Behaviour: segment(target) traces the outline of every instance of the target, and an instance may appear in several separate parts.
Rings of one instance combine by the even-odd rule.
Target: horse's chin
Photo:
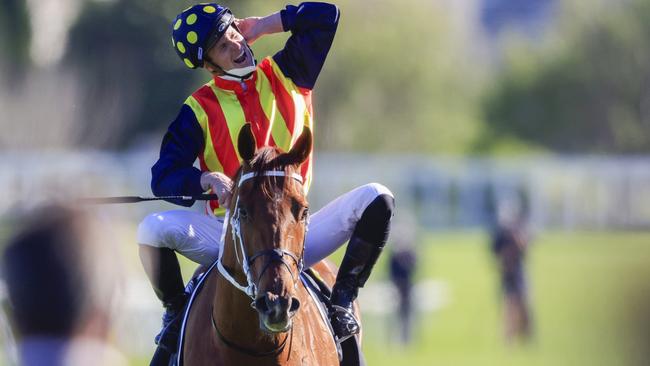
[[[260,319],[260,329],[265,332],[273,334],[286,332],[290,330],[292,326],[292,321],[293,320],[289,319],[285,322],[275,323],[271,323],[266,319]]]

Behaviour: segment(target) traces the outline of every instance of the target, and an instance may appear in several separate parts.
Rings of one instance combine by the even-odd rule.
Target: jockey
[[[332,43],[338,25],[339,11],[335,5],[309,2],[295,6],[289,5],[280,11],[264,17],[235,18],[229,9],[216,4],[201,4],[190,7],[177,16],[173,23],[172,43],[181,60],[191,69],[204,68],[211,74],[212,79],[188,97],[164,136],[159,159],[152,168],[152,190],[155,195],[195,195],[210,191],[219,197],[218,202],[208,202],[205,214],[187,210],[174,210],[148,215],[139,226],[137,235],[142,262],[156,294],[164,304],[163,329],[155,339],[159,347],[173,352],[176,345],[182,310],[187,299],[175,251],[202,265],[211,265],[218,258],[224,211],[229,204],[233,178],[240,165],[237,146],[237,134],[244,123],[251,123],[258,146],[271,145],[288,151],[306,125],[313,131],[311,93]],[[305,241],[305,265],[311,266],[329,255],[344,244],[348,243],[331,296],[333,307],[330,317],[338,342],[360,332],[359,325],[352,312],[352,303],[367,279],[387,240],[394,204],[393,194],[385,187],[375,182],[357,188],[339,197],[312,215]],[[262,36],[286,31],[292,32],[283,49],[258,63],[249,45]],[[300,167],[307,191],[311,178],[312,156]],[[194,202],[178,201],[173,203],[190,207]],[[192,165],[198,157],[200,169]]]

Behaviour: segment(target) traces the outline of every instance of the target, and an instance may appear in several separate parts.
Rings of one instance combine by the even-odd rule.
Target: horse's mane
[[[262,172],[269,171],[283,171],[290,174],[295,166],[286,160],[286,154],[279,149],[275,147],[266,146],[258,150],[252,160],[248,162],[250,168],[256,175],[253,179],[254,189],[261,189],[265,196],[269,198],[273,196],[274,188],[280,186],[283,190],[286,184],[293,185],[294,179],[282,179],[282,177],[273,177],[263,176]],[[236,174],[237,180],[241,176],[244,167],[243,163]]]

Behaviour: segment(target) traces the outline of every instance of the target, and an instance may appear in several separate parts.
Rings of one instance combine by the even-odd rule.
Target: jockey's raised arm
[[[304,3],[298,7],[289,5],[286,9],[280,12],[284,30],[292,33],[286,43],[284,48],[276,53],[273,58],[286,76],[292,79],[297,86],[308,89],[313,89],[334,39],[338,24],[340,14],[338,8],[333,5],[321,3]]]

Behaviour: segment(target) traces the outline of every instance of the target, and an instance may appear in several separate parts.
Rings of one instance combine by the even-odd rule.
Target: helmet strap
[[[227,77],[235,79],[240,82],[243,82],[249,78],[253,73],[253,72],[248,73],[242,76],[236,75],[223,71],[223,75],[218,76],[220,77],[227,76]]]

